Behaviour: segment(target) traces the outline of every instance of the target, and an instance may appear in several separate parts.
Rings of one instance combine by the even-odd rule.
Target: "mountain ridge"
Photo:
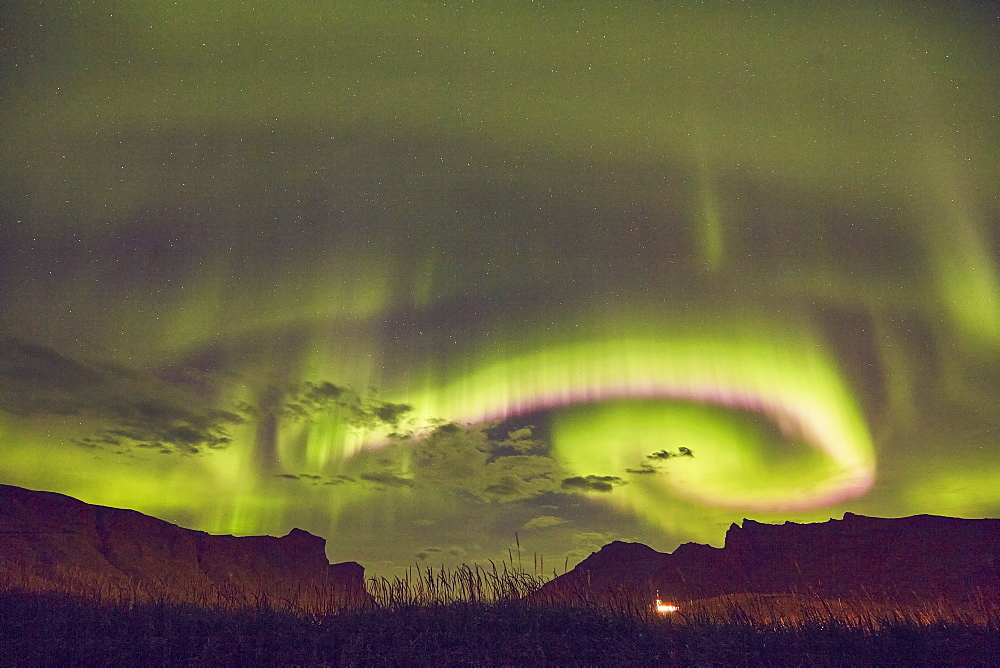
[[[60,493],[30,490],[10,485],[0,486],[0,586],[31,591],[73,592],[111,599],[163,600],[204,605],[267,605],[304,609],[318,606],[357,607],[365,602],[364,568],[353,561],[330,565],[325,554],[325,539],[296,528],[283,537],[215,535],[183,527],[131,510],[90,504]]]
[[[863,598],[872,602],[911,604],[938,598],[964,605],[982,597],[996,597],[1000,590],[1000,519],[964,519],[930,515],[918,515],[900,518],[875,518],[846,512],[843,519],[817,523],[768,524],[749,519],[729,527],[723,548],[688,542],[665,554],[638,543],[612,542],[589,556],[569,572],[550,581],[536,595],[547,599],[652,597],[656,591],[665,599],[692,600],[744,594],[782,595],[805,594],[819,598]]]
[[[934,599],[966,605],[977,600],[1000,598],[1000,519],[966,519],[927,515],[885,519],[848,514],[825,522],[770,524],[747,519],[728,527],[723,548],[688,542],[665,554],[641,543],[613,541],[528,596],[527,601],[649,600],[658,594],[662,599],[697,600],[749,594],[809,596],[818,599],[863,599],[882,604],[912,604]],[[330,565],[325,554],[325,539],[297,528],[282,537],[214,535],[181,527],[136,511],[89,504],[65,495],[0,484],[0,588],[85,594],[100,598],[129,597],[133,600],[166,600],[204,605],[270,605],[307,610],[360,607],[372,602],[365,589],[364,567],[354,561]]]

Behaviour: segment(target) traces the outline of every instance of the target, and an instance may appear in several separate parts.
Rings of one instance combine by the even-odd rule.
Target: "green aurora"
[[[18,2],[3,10],[2,177],[0,181],[0,482],[56,491],[213,532],[283,534],[296,526],[327,537],[331,560],[357,560],[379,575],[412,565],[501,560],[514,540],[560,570],[613,539],[638,540],[664,551],[691,540],[718,544],[732,521],[818,521],[843,514],[993,516],[1000,514],[1000,363],[1000,84],[1000,17],[991,3],[759,3],[543,2],[112,2]]]

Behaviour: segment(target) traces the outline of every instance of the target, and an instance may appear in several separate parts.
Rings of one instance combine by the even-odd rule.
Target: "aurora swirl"
[[[1000,514],[997,389],[1000,385],[1000,135],[996,15],[988,3],[840,3],[806,8],[785,2],[706,8],[700,3],[539,2],[510,7],[477,3],[345,2],[258,5],[103,1],[67,6],[23,1],[9,11],[0,140],[5,157],[0,195],[0,482],[67,493],[89,502],[131,508],[207,532],[284,534],[295,525],[328,538],[331,559],[360,561],[377,574],[412,565],[502,559],[514,535],[551,562],[573,563],[612,539],[639,540],[664,551],[689,540],[717,543],[732,520],[817,521],[850,512],[886,516],[925,513],[978,517]]]
[[[678,399],[761,413],[776,423],[788,439],[796,439],[824,454],[835,465],[834,476],[815,483],[813,488],[793,494],[784,489],[771,489],[770,496],[717,498],[690,489],[686,492],[704,502],[763,510],[813,507],[861,495],[872,485],[875,472],[874,455],[867,430],[849,392],[829,359],[818,352],[817,343],[802,335],[783,341],[779,333],[760,328],[744,337],[727,340],[719,336],[689,334],[676,340],[668,334],[643,340],[638,336],[594,342],[566,342],[561,346],[512,357],[506,355],[436,393],[415,400],[416,406],[426,406],[426,416],[445,415],[465,423],[478,423],[567,406],[626,399]],[[626,458],[627,447],[606,448],[615,454],[602,460],[600,454],[576,444],[565,444],[554,438],[555,453],[573,464],[570,468],[581,474]],[[639,459],[643,453],[631,452],[632,457]]]

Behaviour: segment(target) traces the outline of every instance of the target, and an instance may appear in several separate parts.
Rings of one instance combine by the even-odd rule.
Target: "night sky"
[[[67,1],[5,2],[0,21],[0,482],[68,494],[91,503],[129,508],[212,533],[283,535],[296,526],[327,538],[331,561],[358,560],[376,575],[408,567],[507,560],[516,535],[527,567],[561,571],[612,540],[636,540],[664,552],[690,540],[718,545],[733,521],[823,521],[844,514],[1000,517],[1000,13],[993,4],[964,2],[394,2]]]

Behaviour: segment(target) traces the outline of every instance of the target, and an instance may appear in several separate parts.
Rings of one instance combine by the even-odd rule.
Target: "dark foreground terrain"
[[[730,528],[723,548],[688,543],[669,555],[635,543],[611,543],[562,575],[544,576],[521,569],[520,543],[508,562],[435,569],[409,568],[404,578],[366,578],[361,564],[327,562],[324,539],[296,529],[281,538],[216,536],[186,529],[132,511],[90,505],[66,496],[0,485],[0,668],[11,666],[408,666],[655,665],[1000,666],[1000,519],[969,520],[923,516],[893,519],[854,517],[808,525],[766,525],[747,520]],[[660,598],[679,609],[661,613],[653,608]]]
[[[626,614],[592,606],[532,605],[516,602],[378,606],[370,609],[309,615],[278,611],[268,606],[228,610],[174,604],[96,605],[67,595],[0,592],[0,666],[175,666],[198,665],[226,666],[477,665],[742,665],[765,666],[952,665],[985,666],[1000,664],[1000,628],[995,620],[925,621],[902,615],[875,621],[849,623],[820,616],[792,623],[761,624],[734,607],[727,621],[695,615]]]

